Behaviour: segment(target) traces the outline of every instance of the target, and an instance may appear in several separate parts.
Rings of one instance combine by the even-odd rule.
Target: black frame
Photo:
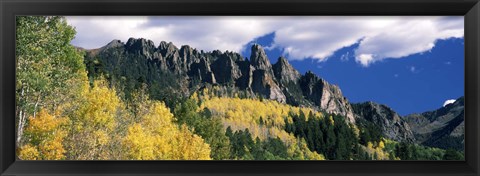
[[[101,1],[89,0],[0,0],[0,41],[0,127],[0,175],[135,175],[289,175],[447,175],[479,176],[480,170],[480,145],[479,130],[480,124],[478,119],[480,112],[479,106],[480,54],[480,4],[478,0],[299,0],[195,0],[105,0]],[[465,94],[466,98],[465,111],[466,130],[465,139],[465,161],[15,161],[15,40],[15,19],[16,15],[234,15],[378,15],[456,15],[465,16]]]

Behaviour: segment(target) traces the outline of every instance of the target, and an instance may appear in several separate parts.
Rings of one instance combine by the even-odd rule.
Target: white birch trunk
[[[24,113],[24,109],[23,107],[19,107],[20,110],[19,111],[18,117],[19,119],[17,133],[16,143],[17,147],[19,145],[23,134],[23,130],[25,122]],[[21,101],[24,95],[24,88],[22,87],[21,95],[20,96],[19,101]]]

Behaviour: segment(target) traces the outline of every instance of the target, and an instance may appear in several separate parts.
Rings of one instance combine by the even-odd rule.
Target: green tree
[[[459,152],[453,149],[447,149],[443,157],[444,160],[464,160],[464,156]]]
[[[174,110],[174,114],[177,119],[177,123],[180,125],[185,124],[192,129],[195,134],[200,135],[204,139],[206,143],[210,144],[211,150],[212,150],[211,155],[212,158],[217,160],[226,159],[230,158],[230,142],[228,137],[226,136],[220,119],[211,117],[211,114],[208,108],[204,108],[201,112],[197,112],[198,106],[196,100],[192,97],[183,102],[176,105]]]
[[[40,109],[45,109],[50,111],[54,111],[63,106],[64,113],[71,113],[70,109],[75,109],[66,106],[73,106],[70,102],[78,96],[78,92],[86,86],[84,81],[86,80],[85,66],[83,63],[83,54],[71,45],[70,42],[74,37],[75,31],[72,27],[67,25],[66,21],[63,17],[49,16],[20,16],[16,18],[16,76],[17,80],[16,91],[16,105],[17,145],[21,146],[24,140],[22,139],[24,128],[28,121],[26,117],[36,117],[37,113]]]

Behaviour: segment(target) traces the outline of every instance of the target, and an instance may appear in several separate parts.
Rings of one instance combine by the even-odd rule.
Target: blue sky
[[[400,59],[387,59],[377,63],[365,67],[355,61],[354,52],[358,47],[358,43],[340,49],[333,54],[327,61],[319,62],[315,59],[309,58],[302,60],[294,60],[289,62],[302,74],[310,70],[329,82],[340,86],[343,94],[353,103],[367,101],[371,101],[387,105],[400,114],[405,115],[413,113],[419,113],[440,108],[446,100],[452,99],[456,99],[464,95],[464,42],[463,38],[451,38],[437,41],[432,49],[426,52],[419,53]],[[256,43],[265,46],[270,46],[276,33],[271,33],[255,39],[248,43],[247,46]],[[266,50],[267,55],[272,63],[277,62],[278,57],[284,54],[283,49],[275,48],[276,49]],[[242,55],[249,56],[251,52],[244,50]]]
[[[463,17],[333,17],[110,17],[67,17],[67,22],[76,28],[77,34],[72,44],[88,49],[99,48],[115,38],[125,42],[130,37],[152,39],[157,46],[162,41],[170,41],[179,46],[187,44],[195,48],[210,51],[215,49],[240,52],[244,57],[249,57],[249,46],[254,42],[263,45],[271,62],[275,63],[280,55],[286,56],[292,65],[303,74],[309,69],[331,83],[339,85],[344,95],[352,102],[372,101],[388,105],[402,115],[436,109],[442,106],[444,102],[464,95],[464,70]]]

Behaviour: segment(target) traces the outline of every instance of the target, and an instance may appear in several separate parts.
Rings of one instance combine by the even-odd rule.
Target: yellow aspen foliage
[[[147,113],[140,117],[139,123],[135,123],[128,127],[127,135],[122,139],[122,145],[126,154],[125,159],[134,160],[210,160],[210,148],[201,137],[195,135],[184,125],[180,126],[180,127],[175,124],[173,115],[163,103],[153,101],[155,102],[150,103]]]
[[[82,160],[105,159],[112,159],[112,157],[117,151],[113,151],[112,148],[115,142],[112,138],[120,134],[115,134],[118,116],[122,116],[121,111],[125,107],[114,90],[108,87],[107,83],[103,80],[93,82],[93,87],[87,90],[80,106],[72,116],[71,119],[71,125],[72,129],[68,138],[69,154],[70,159]]]
[[[383,149],[385,148],[385,143],[382,141],[380,141],[378,145],[378,148]]]
[[[18,157],[23,160],[37,160],[41,159],[40,156],[40,154],[36,147],[33,146],[29,144],[26,144],[26,145],[20,148],[18,152]]]
[[[320,160],[324,160],[325,157],[315,152],[310,151],[306,143],[298,140],[294,135],[287,132],[283,129],[285,126],[285,119],[292,124],[293,121],[289,113],[293,113],[298,115],[302,112],[308,116],[311,112],[316,117],[322,118],[324,115],[309,108],[297,107],[280,103],[272,100],[266,100],[246,99],[222,97],[211,97],[211,98],[203,101],[198,110],[208,109],[212,114],[213,118],[220,118],[225,128],[229,127],[234,131],[236,131],[248,129],[252,136],[252,139],[258,138],[263,141],[269,138],[278,138],[284,142],[288,149],[288,153],[290,157],[298,159]]]
[[[80,121],[84,122],[82,124],[94,126],[99,129],[103,129],[105,128],[109,130],[113,129],[115,126],[115,116],[117,111],[120,106],[120,100],[117,96],[115,90],[108,88],[106,81],[95,81],[93,87],[87,94],[85,98],[85,105],[78,110]]]
[[[25,131],[27,139],[27,144],[19,149],[18,155],[20,159],[27,160],[55,160],[64,159],[66,151],[63,145],[64,138],[66,135],[66,131],[61,127],[67,123],[67,118],[60,118],[50,114],[45,110],[43,109],[34,117],[29,117],[29,123]]]
[[[372,142],[368,142],[366,147],[365,148],[366,152],[371,156],[375,156],[377,157],[372,159],[376,160],[389,160],[389,153],[386,151],[384,151],[385,145],[384,141],[382,140],[375,146]]]
[[[190,96],[191,100],[192,98],[196,103],[199,102],[199,94],[198,96],[197,92],[195,92]]]
[[[26,129],[26,132],[35,136],[41,137],[45,135],[49,135],[49,134],[54,132],[60,125],[65,124],[66,120],[65,118],[58,118],[48,113],[46,110],[42,109],[37,115],[35,118],[33,116],[29,117],[29,124]]]
[[[128,134],[124,139],[123,143],[127,149],[127,155],[128,159],[139,160],[150,160],[154,159],[154,144],[155,142],[159,143],[159,141],[153,141],[155,140],[152,136],[151,134],[145,134],[145,131],[140,124],[136,124],[131,126],[128,130]],[[161,151],[155,151],[159,153],[165,153],[169,151],[164,150],[167,148],[160,148]]]
[[[275,126],[281,128],[283,128],[285,124],[285,117],[288,121],[292,121],[290,117],[288,116],[290,112],[297,114],[301,111],[305,114],[309,114],[310,111],[317,117],[322,117],[322,114],[311,109],[307,108],[296,107],[280,103],[276,101],[270,100],[265,100],[261,101],[253,99],[227,98],[228,97],[212,97],[201,104],[198,110],[200,111],[207,108],[211,111],[213,116],[224,118],[241,123],[250,124],[260,124],[260,116],[264,122],[265,126]]]
[[[310,151],[304,139],[297,139],[295,144],[289,145],[287,153],[295,160],[325,160],[325,157],[321,154],[319,154],[315,151]]]
[[[335,122],[332,116],[329,116],[329,123],[333,126]]]
[[[64,159],[65,157],[65,155],[64,155],[66,151],[63,146],[63,142],[64,134],[55,136],[53,140],[49,140],[44,142],[39,146],[40,152],[43,156],[43,159],[46,160],[55,160]]]
[[[373,149],[373,145],[372,142],[369,141],[367,144],[367,148],[372,149]]]
[[[202,97],[200,98],[204,100],[209,100],[212,95],[211,96],[208,88],[204,88],[201,93]]]

